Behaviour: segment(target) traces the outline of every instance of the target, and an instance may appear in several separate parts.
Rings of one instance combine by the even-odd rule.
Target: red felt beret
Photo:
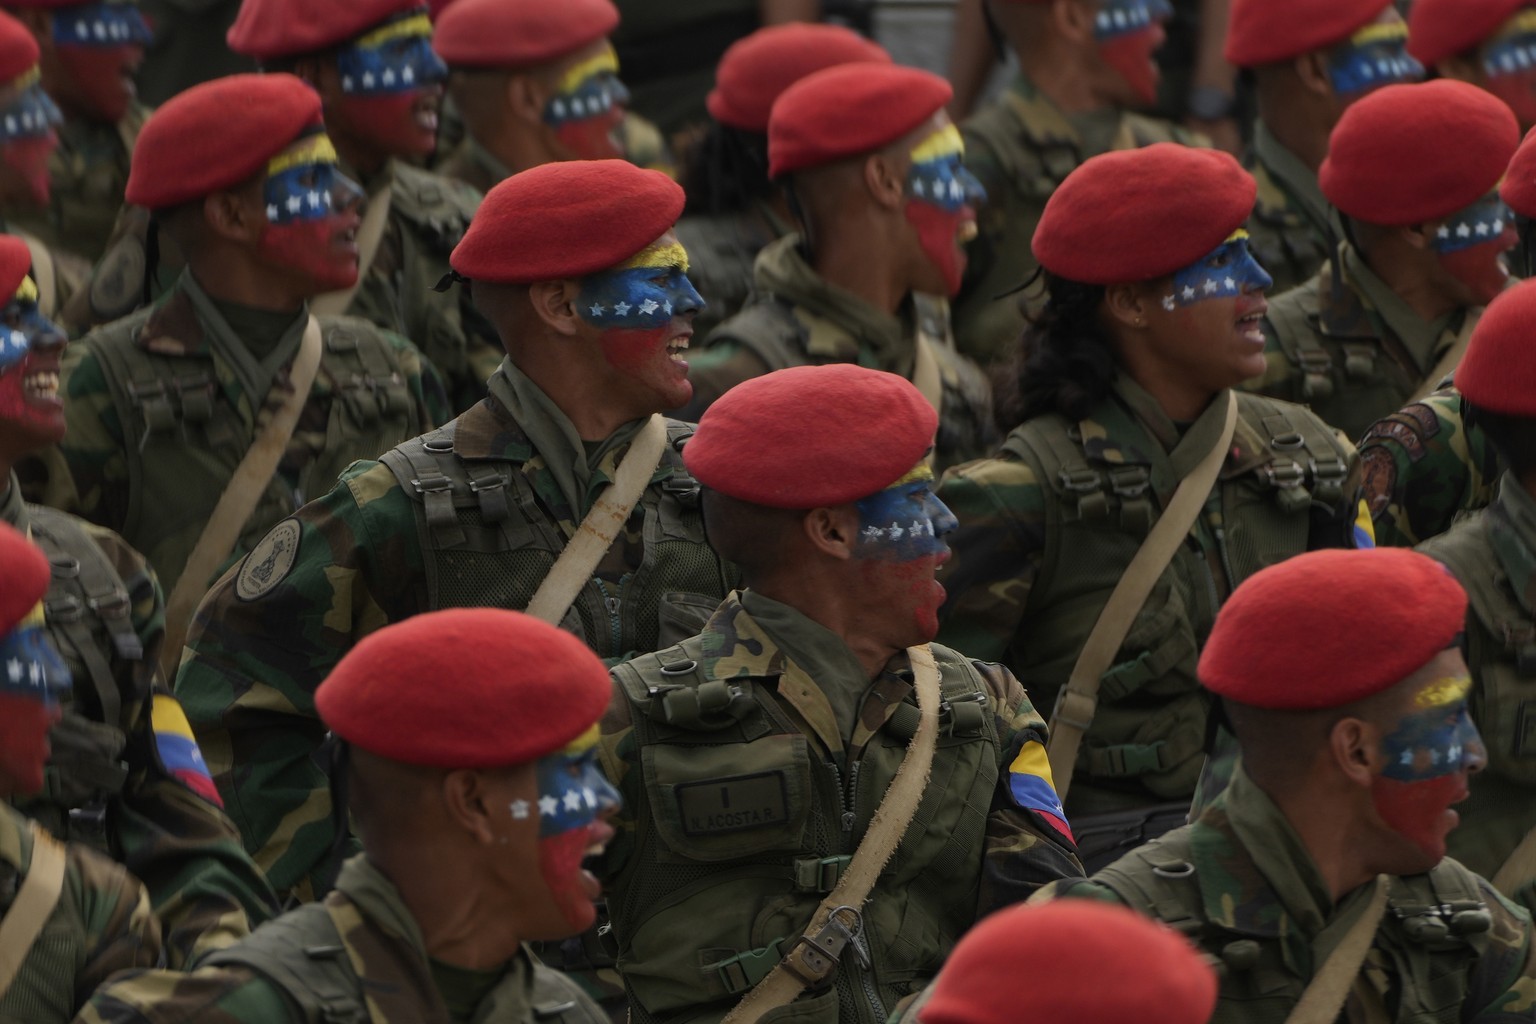
[[[883,47],[842,26],[797,22],[763,27],[728,47],[716,70],[716,87],[707,95],[706,106],[715,120],[730,127],[759,134],[767,133],[771,106],[790,85],[815,72],[839,65],[857,63],[891,63],[891,57]]]
[[[946,79],[926,71],[898,64],[842,64],[807,75],[785,89],[773,104],[768,125],[770,176],[775,177],[866,153],[892,143],[918,128],[948,103],[954,92]]]
[[[1517,117],[1503,101],[1480,88],[1458,81],[1443,79],[1429,82],[1386,86],[1349,105],[1331,133],[1329,153],[1319,170],[1319,185],[1326,198],[1341,212],[1357,220],[1383,226],[1413,225],[1450,216],[1493,191],[1503,176],[1521,140]]]
[[[1408,50],[1413,57],[1427,66],[1473,50],[1490,37],[1510,18],[1521,9],[1532,5],[1532,0],[1415,0],[1408,17],[1409,31]]]
[[[369,29],[401,13],[425,7],[424,0],[242,0],[236,19],[225,36],[232,51],[260,60],[301,55],[337,46],[365,33]]]
[[[196,85],[168,100],[149,117],[136,141],[125,196],[128,202],[154,210],[177,205],[247,181],[306,130],[322,123],[321,102],[316,92],[304,81],[290,74],[237,74]]]
[[[7,234],[0,234],[0,301],[8,303],[31,268],[31,252],[26,243],[19,237]]]
[[[575,636],[520,612],[489,608],[456,608],[413,616],[368,635],[343,657],[316,691],[315,705],[326,726],[349,743],[392,761],[438,768],[490,768],[528,763],[565,746],[597,722],[608,705],[613,685],[601,660]]]
[[[519,67],[557,60],[609,35],[619,23],[619,10],[608,0],[457,0],[438,16],[433,39],[433,49],[450,65],[462,67]]]
[[[1372,22],[1391,5],[1392,0],[1231,0],[1224,56],[1228,62],[1239,67],[1251,67],[1286,60],[1311,51],[1331,47],[1348,39],[1361,28]]]
[[[1500,190],[1501,197],[1516,213],[1528,218],[1536,218],[1536,129],[1532,129],[1520,145],[1510,163]]]
[[[788,509],[808,509],[845,504],[874,495],[912,471],[933,444],[938,418],[933,408],[911,382],[897,375],[849,364],[791,367],[745,381],[726,392],[704,412],[695,434],[684,449],[684,464],[700,483],[727,496],[758,505]]]
[[[0,10],[0,84],[9,83],[38,65],[40,53],[38,43],[29,29],[12,16]]]
[[[51,579],[51,568],[48,558],[22,533],[5,522],[0,522],[0,579],[4,585],[0,587],[0,637],[16,628],[46,594]]]
[[[1153,279],[1180,270],[1211,253],[1248,220],[1256,198],[1257,184],[1232,156],[1221,151],[1191,148],[1172,143],[1160,143],[1140,149],[1111,152],[1091,158],[1069,174],[1047,202],[1031,243],[1036,259],[1050,272],[1084,284],[1120,284]]]
[[[1216,975],[1209,963],[1188,941],[1169,928],[1121,906],[1078,899],[1062,899],[1038,905],[1015,905],[985,918],[963,937],[938,975],[930,999],[918,1013],[919,1024],[1014,1024],[1026,1020],[1067,1024],[1205,1024],[1215,1007],[1218,989]],[[1018,983],[1021,964],[1038,980],[1023,997]],[[1113,978],[1105,977],[1106,965],[1113,965]]]
[[[1343,706],[1393,687],[1448,647],[1463,629],[1468,598],[1459,583],[1439,562],[1408,549],[1385,548],[1368,550],[1326,550],[1301,554],[1258,572],[1240,584],[1220,611],[1198,665],[1199,680],[1212,692],[1242,704],[1277,710],[1318,710]]]
[[[1469,402],[1488,411],[1526,417],[1536,417],[1536,346],[1533,342],[1533,331],[1536,327],[1536,281],[1526,281],[1505,290],[1490,303],[1474,329],[1468,349],[1456,369],[1454,384]]]
[[[683,189],[661,172],[642,169],[622,160],[554,162],[537,166],[504,180],[490,190],[449,260],[455,271],[471,280],[519,284],[580,277],[613,267],[650,245],[675,224],[685,202]]]

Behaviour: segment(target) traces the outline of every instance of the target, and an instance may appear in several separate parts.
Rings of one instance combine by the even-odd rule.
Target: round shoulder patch
[[[121,318],[131,312],[142,293],[146,269],[145,243],[137,236],[130,233],[122,237],[111,247],[98,265],[91,281],[88,294],[91,311],[96,318],[103,321]]]
[[[277,523],[246,557],[240,569],[236,582],[236,594],[242,601],[253,601],[268,593],[288,575],[296,559],[302,530],[296,519],[290,518]]]

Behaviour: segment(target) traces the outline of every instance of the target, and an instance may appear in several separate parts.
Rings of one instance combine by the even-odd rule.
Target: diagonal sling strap
[[[942,379],[933,344],[920,330],[916,336],[915,359],[912,382],[919,391],[936,412],[942,412]]]
[[[1216,444],[1183,480],[1115,588],[1088,637],[1053,712],[1049,727],[1048,756],[1058,795],[1065,803],[1081,742],[1095,715],[1102,675],[1109,668],[1133,622],[1156,583],[1189,532],[1215,484],[1231,443],[1237,419],[1237,400],[1229,389],[1217,400],[1226,402],[1224,425]]]
[[[553,625],[559,624],[626,522],[654,473],[666,443],[666,422],[660,414],[653,414],[637,434],[615,471],[613,479],[578,526],[576,533],[538,588],[525,610],[527,614]]]
[[[368,204],[358,231],[359,263],[357,282],[347,288],[314,297],[309,303],[313,315],[334,316],[345,314],[358,289],[370,271],[387,225],[392,202],[392,188],[387,183],[379,192],[369,197]]]
[[[1370,901],[1361,916],[1345,935],[1310,983],[1286,1020],[1286,1024],[1334,1024],[1360,972],[1386,910],[1390,877],[1378,874]]]
[[[52,913],[62,891],[66,865],[65,848],[36,822],[29,822],[33,843],[31,862],[14,901],[0,921],[0,999],[6,993],[18,974],[23,963]]]
[[[1496,889],[1508,896],[1513,897],[1513,893],[1524,884],[1536,879],[1536,829],[1531,829],[1522,839],[1492,877],[1491,882]]]
[[[1447,377],[1451,375],[1468,349],[1473,332],[1482,315],[1482,309],[1475,309],[1468,313],[1462,327],[1450,346],[1431,369],[1421,384],[1403,405],[1410,405],[1421,401],[1426,397],[1441,388]]]

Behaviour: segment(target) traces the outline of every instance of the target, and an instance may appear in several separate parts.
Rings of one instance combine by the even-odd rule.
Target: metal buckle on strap
[[[1079,465],[1079,466],[1063,468],[1058,475],[1062,485],[1066,490],[1079,493],[1084,492],[1097,491],[1101,486],[1101,478],[1099,473],[1090,467]]]
[[[802,934],[782,961],[784,967],[799,978],[807,988],[819,988],[827,982],[835,972],[848,945],[852,944],[858,949],[857,940],[863,929],[862,915],[856,908],[844,905],[833,909],[824,925],[813,935]],[[844,914],[849,918],[848,923],[843,920]]]

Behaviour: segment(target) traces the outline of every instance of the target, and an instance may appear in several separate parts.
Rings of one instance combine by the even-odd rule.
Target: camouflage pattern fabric
[[[1251,252],[1275,281],[1268,292],[1277,297],[1309,281],[1327,260],[1339,242],[1334,213],[1318,187],[1316,175],[1274,138],[1261,120],[1255,124],[1253,143],[1243,157],[1243,165],[1255,178],[1258,188],[1254,210],[1247,224]]]
[[[766,203],[758,201],[751,209],[721,214],[686,214],[674,228],[690,259],[689,279],[706,301],[706,306],[694,319],[695,338],[708,338],[716,327],[733,317],[745,307],[753,292],[754,266],[761,249],[792,231]]]
[[[1367,907],[1371,887],[1360,887],[1336,902],[1296,832],[1270,797],[1240,771],[1225,794],[1194,823],[1151,842],[1084,882],[1065,881],[1049,888],[1051,895],[1123,903],[1175,928],[1218,961],[1221,994],[1211,1024],[1283,1024],[1316,971]],[[1536,968],[1529,917],[1460,864],[1447,858],[1428,874],[1393,878],[1386,915],[1340,1019],[1392,1022],[1501,1022],[1528,1019],[1536,1002]]]
[[[67,847],[63,890],[43,929],[22,962],[13,984],[0,1000],[0,1020],[28,1024],[66,1024],[98,987],[117,971],[154,966],[160,954],[160,929],[142,885],[119,864],[73,843]],[[26,817],[0,802],[0,917],[11,906],[18,888],[31,866],[33,839]]]

